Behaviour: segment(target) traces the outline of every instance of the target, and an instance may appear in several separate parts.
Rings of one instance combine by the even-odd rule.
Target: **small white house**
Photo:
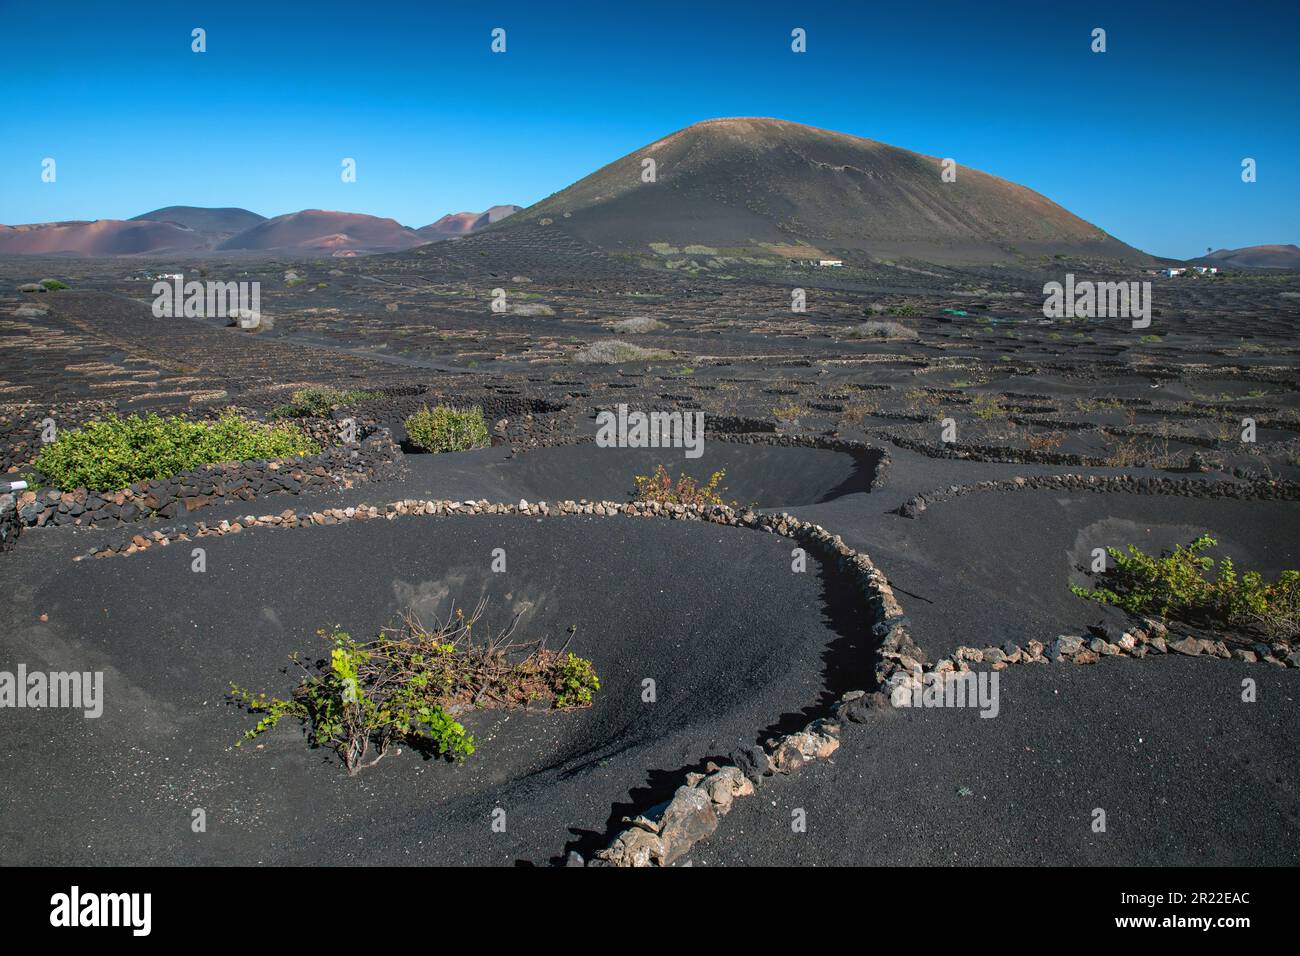
[[[1186,272],[1186,268],[1178,267],[1170,267],[1163,270],[1164,274],[1168,277],[1175,277],[1183,274]]]
[[[820,267],[843,267],[843,261],[839,259],[821,259],[816,263]]]
[[[1218,273],[1218,267],[1196,266],[1195,271],[1199,274],[1208,274],[1213,275]]]

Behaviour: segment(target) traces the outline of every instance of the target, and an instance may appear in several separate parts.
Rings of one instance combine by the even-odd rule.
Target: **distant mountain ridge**
[[[0,227],[0,256],[126,256],[215,253],[349,256],[404,251],[430,242],[467,236],[489,229],[519,236],[536,229],[558,229],[600,250],[644,256],[763,254],[807,259],[822,254],[913,258],[938,262],[985,262],[1063,254],[1153,264],[1157,261],[1030,189],[959,164],[945,177],[950,162],[868,139],[772,118],[736,117],[701,121],[633,151],[530,207],[502,204],[480,212],[454,212],[418,229],[368,214],[308,209],[270,218],[239,207],[166,206],[125,220],[73,220]],[[1243,269],[1300,269],[1300,248],[1293,243],[1217,250],[1187,262]]]
[[[210,242],[204,235],[172,222],[142,221],[97,220],[93,221],[73,221],[11,226],[0,225],[0,255],[120,256],[164,252],[193,252],[210,248]]]
[[[311,209],[269,218],[237,207],[165,206],[126,220],[65,221],[0,227],[0,255],[117,256],[182,253],[227,252],[251,255],[283,254],[347,256],[400,251],[432,241],[468,234],[520,211],[521,206],[497,205],[484,212],[453,214],[417,231],[390,219],[362,214]]]

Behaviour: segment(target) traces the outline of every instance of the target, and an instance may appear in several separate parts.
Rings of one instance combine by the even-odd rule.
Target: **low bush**
[[[593,694],[600,689],[600,683],[591,662],[570,652],[563,657],[556,669],[555,688],[555,707],[562,709],[572,707],[589,706],[593,701]]]
[[[881,320],[873,320],[854,326],[845,334],[848,339],[914,340],[919,339],[919,334],[913,329],[896,322]]]
[[[976,415],[982,420],[989,421],[1005,416],[1005,411],[1002,407],[1000,400],[997,396],[982,393],[974,395],[973,406]]]
[[[1093,398],[1075,399],[1073,403],[1075,408],[1080,412],[1087,413],[1102,411],[1118,410],[1124,408],[1123,403],[1119,398],[1104,396]]]
[[[774,417],[781,421],[790,422],[795,421],[806,413],[806,408],[791,400],[772,406],[771,411]]]
[[[65,290],[69,288],[66,284],[56,279],[48,279],[41,280],[40,285],[48,291],[54,291]]]
[[[674,481],[661,463],[650,476],[633,476],[636,485],[635,500],[658,502],[662,504],[703,505],[721,505],[725,503],[720,495],[720,484],[726,473],[721,470],[713,472],[706,484],[700,484],[697,479],[683,473]]]
[[[383,397],[380,392],[353,389],[349,390],[341,390],[330,388],[309,387],[297,390],[293,393],[290,402],[275,407],[269,415],[276,418],[328,417],[336,407],[352,405],[364,401]]]
[[[1025,437],[1026,446],[1030,450],[1036,452],[1051,452],[1056,450],[1064,443],[1065,437],[1064,433],[1059,431],[1049,431],[1045,432],[1026,432]]]
[[[531,302],[513,304],[510,309],[511,314],[522,316],[551,316],[555,315],[555,310],[550,306],[543,303]]]
[[[411,444],[426,451],[438,453],[464,450],[489,446],[490,439],[481,407],[461,409],[440,405],[431,410],[426,405],[419,411],[408,417],[404,424]]]
[[[59,433],[57,439],[44,447],[32,466],[57,488],[67,492],[83,486],[94,491],[117,491],[139,481],[164,478],[204,465],[222,462],[280,458],[318,453],[321,449],[295,426],[284,422],[271,427],[242,417],[229,409],[215,421],[195,421],[178,416],[166,418],[153,414],[122,417],[115,414]]]
[[[539,700],[549,701],[556,710],[589,706],[601,684],[590,661],[569,652],[546,649],[541,641],[528,644],[511,642],[518,616],[505,629],[485,641],[476,641],[473,632],[487,605],[483,602],[468,616],[457,609],[430,631],[409,613],[399,627],[381,631],[374,641],[361,643],[339,628],[317,632],[328,645],[328,655],[307,666],[296,654],[290,658],[302,671],[301,680],[289,698],[268,697],[231,683],[229,698],[260,718],[235,746],[273,729],[287,716],[303,723],[313,746],[333,748],[351,776],[375,764],[401,743],[427,755],[462,761],[476,752],[474,739],[451,714],[464,709],[499,706],[520,707]]]
[[[877,398],[865,395],[845,407],[843,414],[844,422],[856,425],[861,423],[864,419],[879,414],[881,410],[880,402]]]
[[[673,358],[671,351],[644,348],[630,343],[613,340],[602,340],[592,344],[575,354],[577,362],[593,364],[616,364],[625,362],[664,360]]]
[[[1217,563],[1217,573],[1212,581],[1205,574],[1216,570],[1215,558],[1201,552],[1218,545],[1215,539],[1207,534],[1156,558],[1129,544],[1126,552],[1108,547],[1110,565],[1101,578],[1102,587],[1093,590],[1071,585],[1072,592],[1081,597],[1122,608],[1134,614],[1150,614],[1221,627],[1243,627],[1257,630],[1273,638],[1293,638],[1300,630],[1300,570],[1284,570],[1275,582],[1266,582],[1257,571],[1238,572],[1230,558],[1225,557]]]
[[[639,334],[658,330],[666,327],[663,322],[649,317],[639,316],[616,321],[610,327],[615,333],[626,334]]]

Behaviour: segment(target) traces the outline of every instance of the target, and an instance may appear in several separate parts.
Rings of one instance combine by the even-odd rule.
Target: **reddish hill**
[[[209,245],[205,236],[175,223],[148,221],[97,220],[93,221],[73,221],[0,227],[0,255],[38,255],[121,256],[161,252],[202,250]]]
[[[435,222],[416,230],[420,235],[430,240],[434,240],[469,234],[521,211],[522,207],[511,205],[497,205],[482,213],[464,212],[446,215]]]
[[[468,234],[472,231],[482,214],[470,212],[461,212],[445,215],[433,223],[420,228],[416,230],[419,235],[432,239],[444,238]]]
[[[399,251],[423,244],[427,241],[416,232],[390,219],[358,214],[312,209],[280,216],[264,221],[217,246],[221,251],[273,251],[287,253],[331,254],[335,255]]]
[[[1267,268],[1300,270],[1300,247],[1294,244],[1267,244],[1235,249],[1220,249],[1192,261],[1225,267],[1250,269]]]

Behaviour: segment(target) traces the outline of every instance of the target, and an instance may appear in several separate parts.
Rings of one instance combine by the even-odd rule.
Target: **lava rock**
[[[770,759],[765,751],[760,747],[752,746],[738,749],[730,753],[730,760],[752,784],[758,785],[764,776],[771,775],[772,771]]]

